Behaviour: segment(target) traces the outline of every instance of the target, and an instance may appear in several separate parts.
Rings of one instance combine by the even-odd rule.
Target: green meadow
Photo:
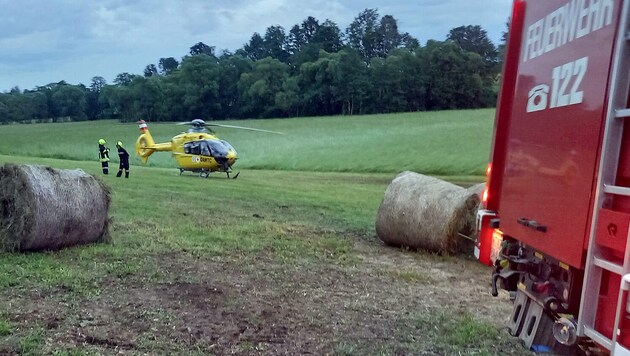
[[[231,143],[240,155],[236,168],[302,171],[378,173],[393,173],[410,170],[436,175],[482,175],[488,160],[494,117],[494,109],[451,111],[362,116],[226,121],[221,123],[284,132],[279,135],[217,127],[216,131],[219,137]],[[113,121],[94,121],[90,122],[0,126],[0,154],[88,161],[97,159],[97,139],[103,136],[108,142],[109,147],[113,149],[117,140],[122,140],[128,149],[133,150],[139,132],[136,124],[123,124]],[[187,127],[173,124],[149,124],[149,128],[156,142],[167,142],[175,135],[187,129]],[[149,161],[150,166],[173,167],[173,161],[168,153],[154,154]],[[139,158],[134,157],[131,163],[140,164]]]
[[[387,185],[399,171],[413,170],[468,184],[481,181],[491,142],[493,110],[478,110],[388,115],[236,121],[231,124],[284,132],[283,136],[225,129],[216,130],[235,147],[241,157],[234,168],[242,174],[235,180],[218,173],[205,180],[192,174],[179,175],[168,153],[156,153],[146,167],[133,160],[129,179],[101,175],[97,154],[97,139],[104,136],[112,149],[116,140],[122,140],[132,152],[138,127],[110,121],[51,124],[0,126],[0,163],[42,164],[65,169],[80,168],[100,178],[111,188],[112,202],[110,210],[112,242],[37,253],[0,253],[0,354],[45,355],[162,355],[257,355],[282,354],[377,355],[421,354],[434,355],[529,355],[502,327],[512,308],[506,298],[490,298],[490,269],[467,256],[444,256],[387,247],[380,243],[374,231],[375,216]],[[149,124],[156,141],[166,141],[182,130],[181,125]],[[113,157],[110,170],[115,174],[117,158]]]

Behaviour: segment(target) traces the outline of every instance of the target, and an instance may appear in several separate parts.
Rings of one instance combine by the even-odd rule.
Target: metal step
[[[597,257],[593,257],[593,264],[603,269],[614,273],[620,275],[622,275],[624,271],[623,266],[613,262]]]
[[[612,185],[607,185],[605,184],[603,189],[605,193],[620,195],[625,196],[630,196],[630,188]]]
[[[613,349],[612,348],[612,340],[608,339],[608,338],[597,331],[593,328],[589,326],[584,326],[584,334],[592,339],[593,341],[609,350]]]
[[[626,108],[627,109],[619,109],[615,110],[615,117],[618,118],[625,118],[630,117],[630,109]]]

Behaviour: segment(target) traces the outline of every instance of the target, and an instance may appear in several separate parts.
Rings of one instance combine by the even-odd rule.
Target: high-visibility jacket
[[[109,148],[106,147],[102,145],[99,145],[99,158],[100,162],[108,162],[110,161],[109,154]]]

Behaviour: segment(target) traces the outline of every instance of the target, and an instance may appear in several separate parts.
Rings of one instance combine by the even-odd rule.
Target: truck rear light
[[[480,209],[477,213],[477,224],[478,234],[474,252],[475,257],[482,263],[487,265],[492,266],[498,255],[498,252],[494,254],[496,256],[491,258],[495,238],[494,235],[498,233],[499,234],[499,238],[502,242],[502,234],[499,230],[492,227],[490,222],[496,218],[496,213],[488,210]],[[500,249],[500,242],[499,240],[498,247]]]
[[[489,194],[489,185],[490,175],[492,171],[492,163],[488,163],[486,170],[486,185],[481,197],[481,201],[483,208],[486,208],[488,200]]]

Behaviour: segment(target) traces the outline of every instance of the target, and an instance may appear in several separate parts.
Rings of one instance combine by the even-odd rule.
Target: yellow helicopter
[[[157,151],[170,151],[176,160],[181,174],[186,171],[197,173],[202,177],[207,178],[211,172],[225,172],[229,179],[232,172],[232,166],[238,158],[236,150],[226,141],[218,138],[208,126],[213,126],[248,130],[279,134],[283,133],[272,131],[237,126],[208,123],[200,119],[196,119],[179,125],[192,125],[188,131],[174,136],[170,142],[164,143],[155,143],[147,124],[144,120],[137,121],[141,134],[136,141],[136,154],[141,157],[142,162],[146,163],[151,155]],[[236,179],[240,172],[231,178]]]

